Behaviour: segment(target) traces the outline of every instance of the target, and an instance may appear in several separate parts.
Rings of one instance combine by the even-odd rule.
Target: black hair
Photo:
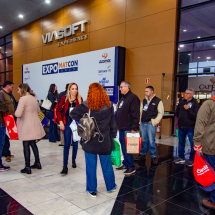
[[[148,88],[152,91],[154,92],[154,88],[152,86],[148,86],[145,88]]]
[[[66,85],[66,90],[68,90],[69,83],[67,84]]]
[[[54,93],[56,97],[58,97],[58,91],[57,90],[55,91],[55,86],[57,85],[53,84],[51,84],[49,89],[49,93],[51,92],[51,93]],[[54,91],[55,91],[55,92]]]
[[[5,81],[3,85],[3,89],[4,88],[8,85],[10,85],[15,84],[13,82],[9,81]]]

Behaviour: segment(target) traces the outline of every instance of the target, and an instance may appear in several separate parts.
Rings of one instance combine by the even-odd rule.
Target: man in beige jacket
[[[150,155],[152,159],[152,163],[153,165],[157,165],[158,164],[158,160],[156,150],[155,140],[156,130],[156,126],[161,120],[164,114],[164,109],[162,101],[154,94],[154,89],[152,86],[148,86],[145,90],[145,99],[142,101],[140,109],[141,128],[142,136],[142,144],[140,153],[136,159],[134,160],[137,162],[141,160],[145,160],[148,150],[150,150]]]

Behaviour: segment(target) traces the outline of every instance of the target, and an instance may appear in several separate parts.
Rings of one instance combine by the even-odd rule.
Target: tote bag
[[[50,110],[52,105],[52,102],[49,100],[45,98],[41,106],[42,107],[47,110]]]

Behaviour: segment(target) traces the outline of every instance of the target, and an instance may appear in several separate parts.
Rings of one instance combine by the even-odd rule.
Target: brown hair
[[[99,110],[105,105],[110,106],[110,102],[109,97],[106,92],[104,88],[103,88],[101,84],[97,83],[90,84],[87,98],[87,104],[89,109],[93,111],[94,110]]]
[[[75,85],[77,86],[77,93],[76,97],[80,105],[82,102],[81,96],[78,89],[78,85],[75,83],[70,83],[67,89],[66,100],[70,100],[70,92],[69,91],[72,86]]]
[[[36,96],[35,93],[33,93],[30,87],[26,84],[20,84],[19,87],[21,90],[21,96],[24,96],[28,93],[33,96],[35,97]]]

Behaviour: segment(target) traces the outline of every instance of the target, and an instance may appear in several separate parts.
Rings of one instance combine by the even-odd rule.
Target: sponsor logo
[[[101,56],[105,59],[109,56],[107,55],[109,54],[105,53]]]
[[[28,70],[28,67],[26,67],[26,70]]]
[[[209,171],[209,169],[207,165],[206,165],[201,169],[197,169],[197,175],[202,175]]]
[[[29,74],[31,72],[29,71],[24,71],[24,74]]]
[[[71,61],[59,63],[59,73],[70,72],[78,71],[78,60],[73,60],[75,61]]]
[[[108,82],[110,81],[105,78],[107,77],[105,77],[100,81],[99,82],[102,86],[106,86],[104,85],[110,83]]]
[[[100,74],[103,73],[107,73],[107,70],[98,70],[99,75]]]
[[[42,65],[42,75],[55,74],[59,73],[58,72],[58,63],[54,63],[50,64]]]
[[[113,96],[114,90],[113,88],[105,88],[106,92],[108,96]]]

